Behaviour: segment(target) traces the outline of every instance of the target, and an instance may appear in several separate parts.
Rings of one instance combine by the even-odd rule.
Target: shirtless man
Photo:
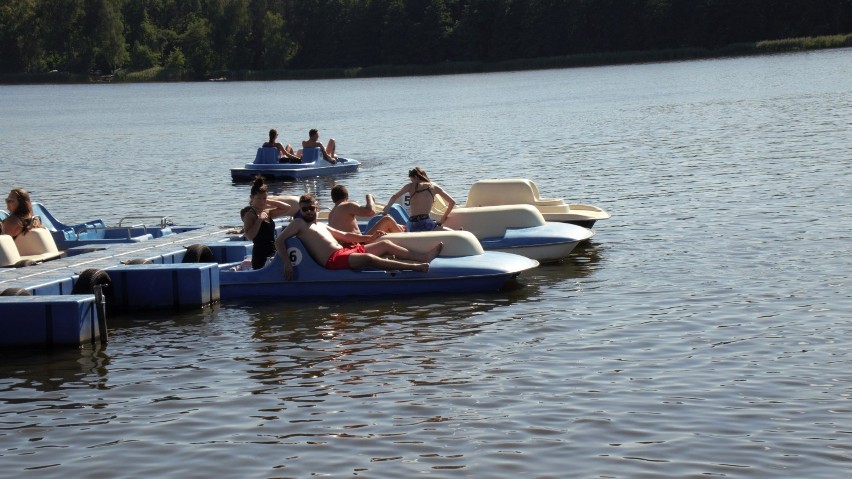
[[[348,191],[344,185],[335,185],[331,191],[331,196],[335,205],[328,215],[328,226],[345,232],[360,233],[356,217],[373,217],[379,212],[376,208],[374,198],[371,194],[366,195],[366,205],[362,206],[355,202],[349,200]],[[388,216],[384,216],[364,234],[371,236],[377,232],[392,233],[404,232],[405,228]]]
[[[384,209],[383,214],[387,215],[390,208],[400,196],[407,195],[410,203],[410,214],[408,223],[406,227],[407,231],[412,232],[429,231],[450,229],[443,226],[455,205],[454,199],[439,186],[430,181],[424,170],[418,167],[409,170],[410,183],[405,185],[391,197]],[[442,196],[447,202],[447,207],[440,221],[436,222],[429,217],[436,194]]]
[[[306,148],[312,148],[319,147],[325,160],[336,164],[336,157],[335,153],[336,149],[336,144],[334,139],[329,139],[328,146],[324,146],[319,140],[318,129],[309,129],[309,139],[302,142],[303,151]]]
[[[361,269],[372,268],[386,270],[406,270],[427,272],[431,261],[439,255],[443,247],[443,243],[439,243],[425,254],[415,252],[386,240],[375,240],[384,234],[379,232],[372,236],[344,232],[316,222],[318,203],[313,195],[308,194],[300,197],[299,201],[301,214],[301,218],[294,218],[276,239],[275,246],[278,253],[283,258],[285,279],[290,280],[294,277],[293,266],[287,254],[286,239],[295,236],[300,239],[314,260],[328,269]],[[351,243],[350,247],[341,246],[340,241]],[[393,256],[393,260],[384,256]]]

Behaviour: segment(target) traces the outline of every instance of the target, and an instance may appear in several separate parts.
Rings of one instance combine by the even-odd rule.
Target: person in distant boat
[[[252,185],[249,204],[241,210],[241,218],[243,222],[243,229],[245,237],[253,242],[252,255],[252,269],[262,268],[266,264],[268,257],[275,255],[275,225],[273,219],[293,215],[298,211],[298,198],[294,196],[268,197],[268,188],[262,177],[257,176]]]
[[[319,141],[319,134],[317,129],[309,129],[309,139],[302,141],[302,150],[298,153],[302,153],[305,148],[314,148],[318,147],[322,153],[325,160],[336,164],[336,143],[333,138],[329,139],[327,147],[323,143]]]
[[[318,203],[314,195],[308,194],[299,197],[299,203],[301,216],[294,218],[275,240],[276,250],[283,260],[285,279],[290,280],[294,278],[294,269],[287,253],[286,239],[294,236],[299,238],[313,259],[326,268],[332,270],[373,268],[383,270],[405,270],[427,272],[431,261],[439,255],[443,247],[443,243],[439,243],[427,252],[423,253],[415,252],[387,240],[379,239],[384,233],[378,232],[370,236],[356,233],[342,231],[317,222]],[[351,246],[342,246],[342,242]]]
[[[376,210],[374,196],[366,194],[366,205],[362,206],[356,202],[350,201],[347,188],[343,185],[335,185],[330,192],[334,206],[328,216],[328,226],[345,232],[360,233],[357,223],[357,217],[374,217],[380,210]],[[371,236],[378,231],[382,231],[386,233],[396,233],[405,231],[404,226],[400,225],[389,216],[384,216],[364,234]]]
[[[417,167],[408,171],[410,182],[404,186],[392,196],[383,210],[383,214],[387,215],[390,208],[401,196],[408,199],[410,209],[409,220],[406,226],[407,231],[414,232],[441,230],[451,229],[443,226],[455,205],[455,200],[438,185],[430,181],[424,169]],[[436,194],[447,200],[447,207],[440,220],[436,221],[429,217]]]
[[[10,191],[5,200],[6,208],[10,214],[0,224],[0,234],[10,235],[14,238],[31,230],[36,227],[40,227],[40,220],[34,216],[29,192],[20,188],[15,188]]]
[[[262,147],[276,147],[279,151],[279,163],[301,163],[300,155],[299,157],[289,143],[285,146],[278,142],[278,132],[275,128],[269,130],[269,141],[262,144]]]

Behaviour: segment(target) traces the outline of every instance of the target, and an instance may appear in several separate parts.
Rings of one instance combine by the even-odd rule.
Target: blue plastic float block
[[[57,276],[53,278],[46,278],[34,285],[27,286],[27,289],[31,291],[32,294],[37,296],[54,295],[66,295],[71,294],[74,284],[74,279],[70,276]]]
[[[174,308],[179,309],[198,308],[220,300],[220,285],[218,265],[214,263],[187,263],[185,264],[153,264],[125,265],[106,270],[112,280],[113,306],[119,310]]]
[[[245,257],[251,255],[253,246],[253,242],[249,241],[230,240],[204,244],[212,251],[214,257],[214,261],[220,264],[239,262],[243,261]],[[178,264],[182,262],[186,249],[181,247],[180,249],[171,251],[152,257],[148,257],[153,263],[160,264]]]
[[[244,260],[246,256],[250,256],[252,252],[253,242],[249,241],[226,241],[207,244],[214,256],[217,263],[222,264],[240,262]]]
[[[48,346],[59,345],[78,346],[98,338],[97,323],[97,310],[93,295],[46,295],[42,296],[0,296],[0,346]]]

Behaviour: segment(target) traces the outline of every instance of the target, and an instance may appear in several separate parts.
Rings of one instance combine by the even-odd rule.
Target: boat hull
[[[248,181],[260,175],[266,178],[277,179],[297,179],[335,174],[356,172],[360,164],[357,160],[338,158],[337,163],[333,164],[324,161],[306,164],[291,164],[287,163],[275,164],[258,164],[250,163],[241,168],[231,168],[231,174],[233,181]]]
[[[598,220],[604,220],[610,218],[610,214],[604,210],[596,206],[583,204],[568,204],[558,207],[536,206],[542,214],[546,221],[553,222],[560,222],[574,224],[586,228],[592,228]]]

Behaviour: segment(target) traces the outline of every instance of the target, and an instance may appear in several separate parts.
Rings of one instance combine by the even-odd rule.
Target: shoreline
[[[157,67],[142,71],[127,72],[120,70],[112,75],[89,75],[63,72],[0,74],[0,85],[60,84],[135,83],[164,82],[242,81],[312,80],[445,75],[589,67],[739,57],[852,47],[852,34],[806,37],[733,44],[713,49],[705,48],[686,48],[659,50],[611,52],[509,60],[497,62],[474,61],[470,62],[451,62],[429,65],[378,65],[366,67],[295,70],[263,70],[213,71],[201,78],[193,78],[189,72]]]

